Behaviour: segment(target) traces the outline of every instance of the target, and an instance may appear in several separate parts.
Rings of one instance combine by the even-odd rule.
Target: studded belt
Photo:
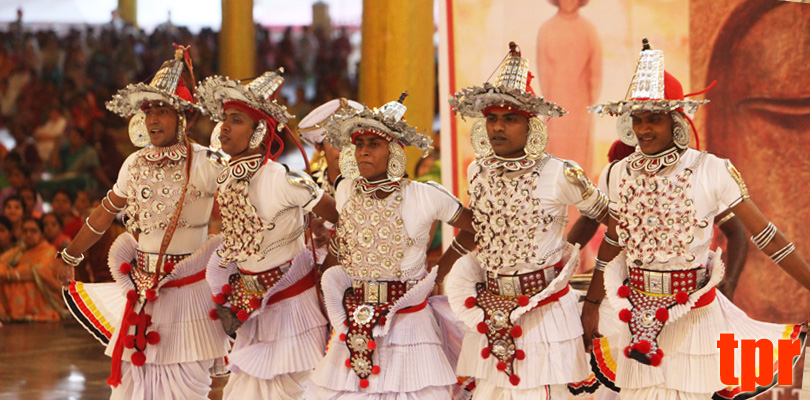
[[[707,269],[703,266],[694,269],[677,271],[654,271],[633,267],[629,268],[629,286],[635,289],[649,294],[666,295],[672,295],[683,291],[692,292],[702,287],[705,283],[707,279]]]
[[[354,296],[362,298],[364,303],[371,304],[394,303],[419,282],[418,280],[398,281],[375,281],[353,280],[352,285]]]
[[[157,270],[157,261],[158,255],[154,253],[148,253],[137,251],[137,261],[131,270],[130,275],[133,282],[139,294],[145,294],[147,289],[152,288],[154,281],[154,277]],[[164,255],[164,265],[170,263],[178,263],[191,254],[175,255],[167,255]],[[161,279],[167,275],[164,270]]]
[[[158,253],[149,253],[138,250],[137,253],[137,266],[144,272],[151,274],[156,273],[157,269],[158,257]],[[178,263],[190,255],[191,254],[182,254],[178,255],[172,254],[164,254],[163,259],[164,264],[169,263],[177,264]]]
[[[255,273],[244,271],[240,269],[238,271],[238,276],[247,292],[264,294],[265,293],[278,282],[291,265],[291,260],[286,263],[262,272]]]
[[[489,292],[498,296],[515,297],[526,295],[530,296],[543,290],[559,273],[563,266],[561,260],[556,264],[534,272],[516,275],[497,275],[493,272],[487,272],[486,287]]]

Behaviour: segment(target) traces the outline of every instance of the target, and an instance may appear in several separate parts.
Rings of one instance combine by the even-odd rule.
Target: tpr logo
[[[772,383],[775,372],[778,372],[778,385],[793,385],[792,360],[801,354],[801,340],[779,339],[776,348],[771,340],[765,339],[756,340],[750,339],[736,340],[734,334],[721,334],[716,346],[720,351],[720,376],[722,383],[731,386],[740,385],[743,392],[753,392],[757,386],[765,386]],[[740,365],[740,377],[735,376],[735,366],[736,360],[735,349],[739,347],[741,356]],[[774,358],[775,354],[778,359],[775,366]]]

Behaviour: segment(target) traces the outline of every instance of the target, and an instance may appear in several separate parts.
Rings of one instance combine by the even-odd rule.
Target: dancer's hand
[[[66,263],[60,259],[56,260],[55,265],[57,272],[57,279],[59,283],[63,286],[67,286],[74,278],[74,267]]]
[[[589,303],[591,302],[584,302],[581,318],[584,333],[583,336],[583,340],[585,348],[585,351],[590,353],[593,349],[593,339],[602,337],[598,331],[599,319],[599,304]]]

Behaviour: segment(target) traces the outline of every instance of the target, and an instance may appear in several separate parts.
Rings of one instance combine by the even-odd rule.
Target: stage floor
[[[74,321],[63,323],[46,323],[6,324],[0,328],[0,394],[0,400],[48,400],[109,399],[111,389],[105,384],[110,372],[110,359],[103,354],[105,348]],[[210,398],[220,400],[227,378],[215,378]]]
[[[0,400],[74,400],[83,399],[100,400],[109,398],[110,390],[106,384],[106,380],[109,375],[110,359],[103,354],[104,348],[74,321],[62,323],[5,324],[0,330]],[[796,393],[785,393],[784,389],[778,388],[759,397],[763,399],[796,399]],[[227,378],[214,378],[210,398],[220,400]],[[804,400],[810,400],[810,385],[806,384],[800,398]],[[804,382],[810,382],[810,365],[806,362],[804,372]]]

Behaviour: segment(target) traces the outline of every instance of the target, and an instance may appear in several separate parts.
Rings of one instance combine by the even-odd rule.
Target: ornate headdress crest
[[[326,136],[325,124],[330,117],[338,112],[355,110],[362,111],[365,107],[356,101],[343,98],[331,100],[321,105],[313,110],[302,119],[298,123],[297,129],[303,141],[313,146],[322,143]]]
[[[239,80],[232,80],[227,77],[217,75],[206,78],[199,86],[196,95],[201,106],[210,113],[212,118],[216,120],[224,120],[224,104],[229,101],[239,101],[250,107],[263,113],[277,122],[280,130],[289,120],[295,117],[288,113],[286,107],[277,103],[276,94],[284,83],[283,68],[280,68],[276,71],[268,71],[256,78],[246,85],[242,85]]]

